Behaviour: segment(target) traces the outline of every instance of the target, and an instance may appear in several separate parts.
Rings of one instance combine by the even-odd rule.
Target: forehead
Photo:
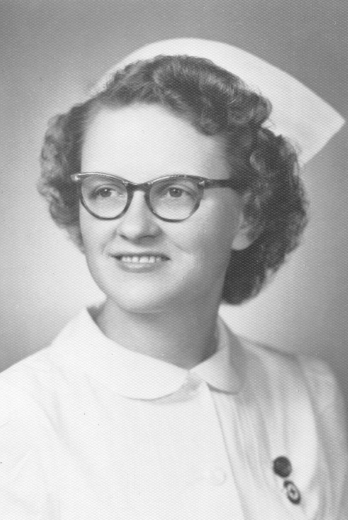
[[[102,108],[92,117],[86,130],[82,147],[81,166],[81,171],[97,171],[116,174],[137,182],[142,182],[158,176],[179,173],[219,178],[228,176],[222,145],[217,137],[207,136],[199,132],[187,121],[173,114],[159,105],[146,105],[142,104],[113,109],[109,108]]]

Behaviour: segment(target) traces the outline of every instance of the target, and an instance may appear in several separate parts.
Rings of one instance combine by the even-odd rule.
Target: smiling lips
[[[161,255],[144,255],[137,254],[139,255],[116,255],[116,259],[126,264],[153,264],[161,262],[168,260],[167,256]]]

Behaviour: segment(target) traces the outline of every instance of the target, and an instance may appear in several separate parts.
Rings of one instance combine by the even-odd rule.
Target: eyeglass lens
[[[173,179],[160,179],[152,184],[146,199],[151,211],[161,218],[171,220],[182,220],[189,217],[195,209],[200,198],[200,194],[201,190],[198,184],[193,180],[185,178],[177,178]],[[86,206],[92,213],[101,218],[116,218],[124,211],[128,201],[130,188],[127,189],[126,185],[119,179],[112,179],[95,175],[82,179],[81,190],[83,199]]]

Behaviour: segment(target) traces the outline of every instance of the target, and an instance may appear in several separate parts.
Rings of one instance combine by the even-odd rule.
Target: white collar
[[[211,357],[189,370],[143,354],[135,352],[123,347],[109,339],[103,334],[91,317],[87,309],[85,309],[67,325],[53,343],[50,353],[53,358],[53,363],[68,366],[69,371],[77,371],[95,379],[110,387],[118,394],[126,397],[138,399],[155,399],[170,395],[175,392],[184,385],[191,373],[219,391],[231,393],[237,393],[242,386],[243,360],[242,348],[238,340],[229,330],[220,317],[218,323],[218,349]]]

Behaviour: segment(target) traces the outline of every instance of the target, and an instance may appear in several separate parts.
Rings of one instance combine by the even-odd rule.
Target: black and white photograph
[[[348,59],[348,4],[343,0],[0,0],[0,192],[1,296],[0,325],[0,520],[348,520],[348,453],[347,430],[348,394]]]

